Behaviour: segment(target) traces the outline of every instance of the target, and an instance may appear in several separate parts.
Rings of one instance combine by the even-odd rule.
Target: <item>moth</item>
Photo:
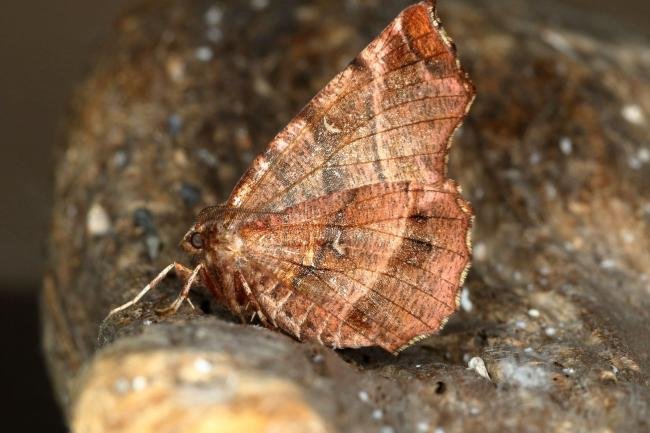
[[[462,198],[459,186],[445,175],[451,138],[465,116],[474,97],[474,88],[458,62],[454,45],[441,26],[432,0],[407,7],[272,140],[265,152],[256,158],[224,204],[203,209],[181,242],[183,249],[195,257],[197,265],[192,269],[175,262],[166,267],[134,299],[110,312],[110,316],[132,305],[173,271],[184,281],[181,293],[168,309],[175,312],[188,297],[191,286],[199,282],[244,322],[258,316],[261,324],[303,340],[314,341],[335,348],[378,346],[395,353],[424,337],[437,333],[459,304],[459,289],[467,272],[471,257],[470,235],[473,213],[470,204]]]

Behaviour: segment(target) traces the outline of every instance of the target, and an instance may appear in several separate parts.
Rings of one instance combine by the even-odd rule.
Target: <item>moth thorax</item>
[[[218,243],[218,249],[225,252],[237,255],[242,251],[244,244],[243,240],[238,234],[232,233],[223,233],[219,236]]]

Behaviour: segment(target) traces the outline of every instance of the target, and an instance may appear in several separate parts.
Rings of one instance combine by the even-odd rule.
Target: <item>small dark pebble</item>
[[[145,208],[139,208],[134,211],[134,223],[139,227],[143,229],[147,235],[156,235],[156,230],[154,222],[153,215],[149,209]]]
[[[180,194],[182,199],[186,206],[191,207],[195,206],[201,199],[201,192],[199,188],[193,185],[184,183],[181,185]]]
[[[168,127],[169,133],[173,136],[178,136],[182,130],[183,124],[182,118],[178,115],[177,114],[173,114],[169,116],[168,121]]]

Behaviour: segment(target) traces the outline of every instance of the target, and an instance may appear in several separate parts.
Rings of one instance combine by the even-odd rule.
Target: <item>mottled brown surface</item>
[[[402,1],[379,6],[376,2],[314,3],[278,2],[256,14],[246,2],[231,3],[221,21],[204,18],[208,4],[176,1],[136,9],[120,21],[116,40],[80,92],[66,145],[60,152],[50,263],[44,296],[45,344],[59,396],[78,431],[112,431],[140,419],[139,431],[201,431],[224,419],[235,432],[247,420],[258,422],[248,429],[256,432],[271,425],[290,431],[402,432],[443,431],[648,431],[650,356],[648,333],[650,246],[649,130],[650,64],[647,42],[546,1],[532,10],[509,1],[442,3],[440,13],[479,92],[473,111],[458,135],[451,160],[451,177],[457,179],[475,208],[475,258],[466,286],[470,304],[452,318],[442,335],[421,342],[396,357],[373,350],[332,351],[318,346],[297,343],[279,333],[220,321],[228,316],[199,291],[191,296],[199,311],[183,307],[180,314],[159,324],[153,308],[165,306],[179,291],[172,279],[121,319],[97,330],[108,309],[129,299],[166,263],[186,258],[176,246],[197,209],[225,198],[243,169],[280,127],[406,5]],[[491,381],[466,368],[471,356],[482,357]],[[261,397],[274,389],[287,406],[275,407]],[[211,46],[213,57],[207,59],[203,45]],[[134,415],[125,421],[121,416],[128,408]],[[93,358],[98,343],[107,347]]]

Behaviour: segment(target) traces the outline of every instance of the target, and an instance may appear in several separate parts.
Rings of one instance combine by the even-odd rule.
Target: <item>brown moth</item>
[[[466,115],[475,91],[456,58],[454,45],[439,24],[433,0],[408,7],[338,75],[275,137],[264,153],[256,158],[225,204],[204,209],[183,240],[182,247],[199,260],[193,270],[177,263],[170,264],[131,301],[111,311],[111,315],[134,304],[172,270],[185,281],[181,294],[168,309],[176,312],[196,282],[210,289],[216,298],[245,321],[257,316],[264,326],[281,330],[300,340],[315,341],[335,348],[379,346],[393,353],[424,337],[438,332],[458,306],[459,290],[469,265],[472,210],[456,183],[445,176],[451,136]]]

